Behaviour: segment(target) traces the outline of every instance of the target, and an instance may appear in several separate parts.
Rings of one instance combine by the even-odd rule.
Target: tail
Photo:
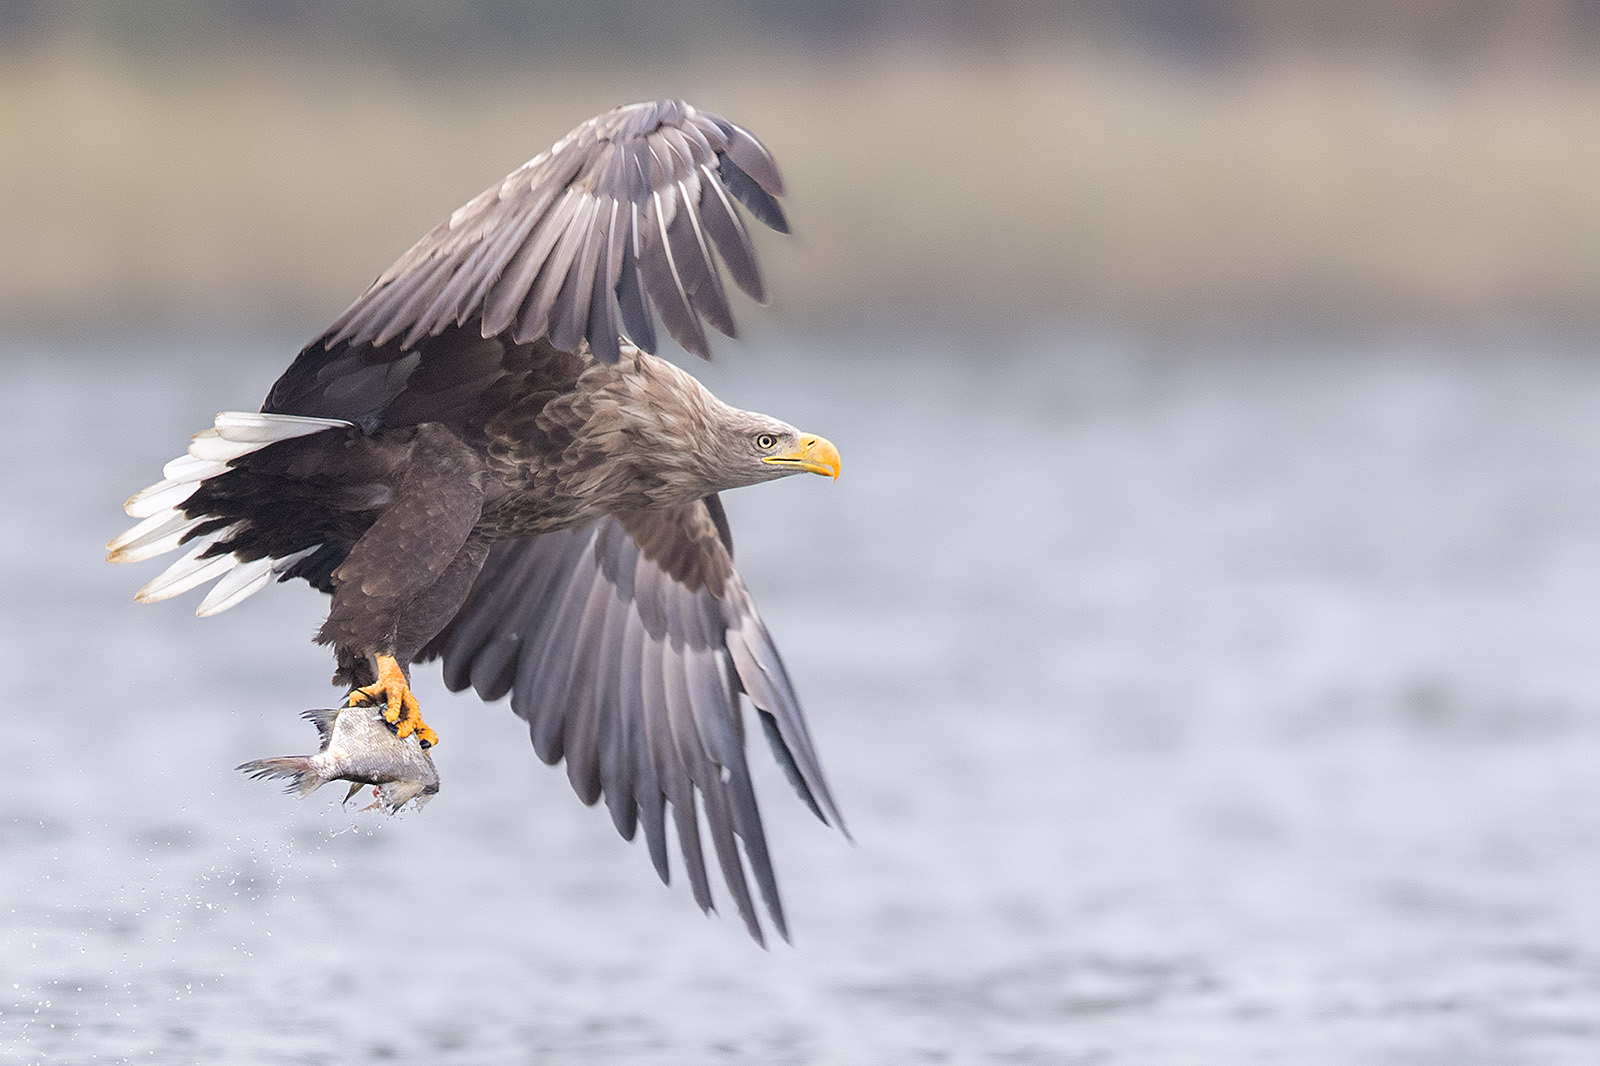
[[[250,761],[240,765],[235,769],[247,773],[253,779],[289,779],[285,792],[305,796],[321,787],[328,780],[316,773],[309,756],[287,756]]]
[[[278,557],[225,550],[224,542],[232,542],[248,523],[185,507],[188,500],[210,480],[228,472],[237,459],[275,443],[353,424],[338,420],[286,415],[224,412],[216,416],[214,427],[194,435],[187,454],[166,464],[163,480],[134,495],[124,504],[127,515],[143,520],[108,543],[108,561],[118,563],[144,560],[189,544],[192,550],[135,594],[141,604],[164,600],[212,580],[219,579],[195,611],[200,617],[215,614],[234,606],[323,547],[317,543]]]

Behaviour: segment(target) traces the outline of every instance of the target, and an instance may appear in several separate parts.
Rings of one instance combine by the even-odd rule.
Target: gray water
[[[730,917],[701,917],[683,885],[661,888],[644,856],[537,760],[507,709],[444,693],[431,669],[418,688],[441,743],[442,794],[424,811],[391,818],[339,808],[332,789],[299,802],[230,769],[245,759],[310,749],[300,709],[328,704],[330,662],[311,643],[321,599],[303,587],[279,587],[212,621],[191,616],[194,599],[139,608],[130,596],[160,565],[105,566],[102,544],[126,524],[118,506],[219,409],[255,405],[291,346],[58,348],[15,342],[0,361],[0,701],[0,1063],[699,1063],[1440,1064],[1594,1063],[1600,1051],[1600,358],[1558,345],[1416,343],[1289,350],[1042,336],[1007,350],[901,342],[815,348],[724,345],[702,376],[727,398],[832,437],[846,456],[843,480],[795,479],[730,497],[741,567],[789,661],[857,845],[813,822],[770,766],[758,781],[796,941],[763,953]]]

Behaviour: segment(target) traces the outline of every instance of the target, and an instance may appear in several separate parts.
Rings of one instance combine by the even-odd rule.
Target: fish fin
[[[320,708],[303,711],[300,717],[313,723],[318,732],[322,747],[325,750],[330,740],[335,722],[343,708]]]

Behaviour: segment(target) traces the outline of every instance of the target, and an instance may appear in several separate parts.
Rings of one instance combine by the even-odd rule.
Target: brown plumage
[[[751,297],[766,297],[738,202],[764,223],[784,230],[778,173],[767,150],[744,129],[675,100],[620,108],[590,121],[454,213],[392,265],[274,384],[260,414],[226,413],[126,509],[144,521],[110,544],[112,561],[136,561],[188,543],[191,552],[140,592],[140,600],[159,600],[217,578],[199,613],[224,610],[271,581],[302,577],[333,598],[318,640],[331,645],[353,702],[380,702],[399,732],[434,741],[408,689],[409,664],[442,657],[446,684],[494,700],[507,695],[545,762],[565,761],[574,788],[586,804],[603,798],[624,838],[641,826],[659,875],[668,878],[665,821],[670,811],[696,902],[711,907],[696,811],[698,797],[724,881],[752,936],[762,939],[737,841],[778,931],[788,936],[746,762],[741,698],[752,702],[774,753],[803,799],[825,821],[840,824],[790,681],[737,571],[718,492],[803,471],[838,475],[833,445],[773,418],[727,407],[679,368],[654,356],[653,309],[686,349],[706,354],[705,326],[734,331],[717,259]]]

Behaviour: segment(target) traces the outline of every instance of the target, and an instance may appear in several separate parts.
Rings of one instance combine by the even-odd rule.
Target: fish
[[[439,776],[429,753],[414,733],[402,741],[383,718],[380,704],[359,704],[342,708],[312,709],[301,714],[315,725],[320,737],[320,750],[314,755],[267,758],[244,763],[235,768],[255,779],[289,779],[285,792],[305,797],[334,779],[351,782],[343,803],[348,803],[363,786],[374,786],[375,802],[367,810],[381,807],[392,815],[410,803],[418,810],[439,791]]]

